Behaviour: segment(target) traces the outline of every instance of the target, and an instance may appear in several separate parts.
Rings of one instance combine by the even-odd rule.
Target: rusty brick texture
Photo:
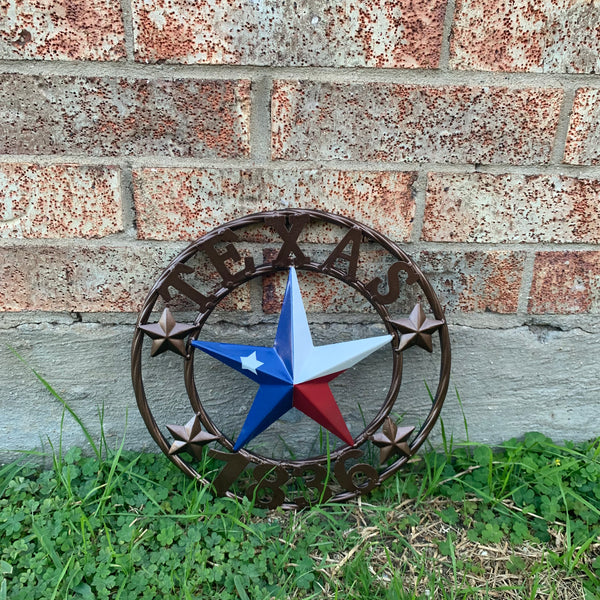
[[[581,165],[600,165],[600,89],[580,88],[576,94],[571,115],[565,149],[564,162]]]
[[[447,251],[427,250],[416,253],[413,258],[431,283],[445,310],[450,313],[472,312],[477,313],[485,312],[507,314],[516,312],[526,253],[509,251]],[[302,273],[299,278],[304,287],[303,296],[310,311],[331,313],[348,312],[371,312],[367,302],[358,294],[336,280],[312,277],[311,274]],[[279,312],[285,290],[286,278],[284,274],[263,279],[263,310],[268,313]],[[404,286],[401,291],[401,298],[393,308],[409,313],[416,301],[423,301],[423,296],[419,294],[416,286]],[[359,278],[366,283],[376,276],[385,280],[384,270],[377,255],[365,257],[366,267]]]
[[[250,86],[249,81],[161,80],[111,78],[96,78],[0,74],[0,111],[4,116],[0,136],[0,154],[79,154],[96,156],[133,155],[154,155],[221,158],[246,157],[249,153],[249,136]]]
[[[113,61],[125,59],[125,38],[120,3],[109,0],[78,0],[74,2],[67,0],[12,0],[0,3],[0,59],[81,60]]]
[[[600,215],[597,210],[600,199],[600,179],[581,179],[557,175],[538,175],[532,176],[513,174],[498,175],[475,173],[470,174],[430,173],[428,178],[427,197],[422,235],[422,239],[429,241],[495,243],[509,242],[600,243]]]
[[[496,71],[568,73],[598,73],[600,69],[600,7],[598,3],[585,0],[542,0],[536,3],[525,0],[457,0],[450,52],[450,67],[458,69]]]
[[[145,245],[93,246],[79,243],[67,245],[11,245],[3,247],[0,253],[0,311],[26,311],[129,312],[139,311],[155,280],[182,246],[149,246]],[[230,310],[249,310],[249,291],[246,287],[229,297],[223,308]]]
[[[150,3],[144,0],[134,0],[132,4],[136,59],[145,62],[164,61],[186,63],[286,66],[415,68],[436,68],[439,64],[446,1],[442,0],[375,0],[368,2],[352,0],[342,3],[327,0],[319,3],[287,2],[272,0],[253,2],[242,0],[162,0]]]
[[[337,159],[414,162],[539,164],[549,162],[563,94],[560,89],[513,89],[502,87],[464,87],[454,86],[430,87],[375,83],[348,84],[285,80],[275,82],[272,97],[272,155],[274,159],[310,160]]]
[[[0,238],[91,238],[102,237],[123,231],[120,185],[120,172],[118,168],[107,166],[89,166],[59,165],[43,166],[32,164],[0,164],[0,192],[2,199],[0,206]]]
[[[431,282],[446,310],[456,312],[485,312],[505,314],[516,313],[518,306],[518,298],[524,269],[525,253],[509,251],[439,251],[427,250],[419,253],[415,259]]]
[[[92,247],[83,245],[55,246],[30,246],[16,245],[3,248],[0,266],[0,309],[7,311],[30,310],[99,312],[108,311],[135,311],[139,309],[151,285],[152,279],[170,257],[164,249],[113,247]]]
[[[223,223],[246,214],[289,207],[313,208],[350,217],[384,232],[394,240],[407,241],[410,237],[415,210],[411,187],[416,177],[416,173],[343,171],[335,170],[290,170],[184,169],[149,168],[136,170],[134,174],[138,236],[143,239],[167,240],[172,239],[193,240]],[[326,231],[322,230],[319,236],[311,238],[312,242],[331,242]]]
[[[530,313],[539,314],[600,314],[600,251],[574,251],[540,252],[536,253],[533,278],[528,309]]]

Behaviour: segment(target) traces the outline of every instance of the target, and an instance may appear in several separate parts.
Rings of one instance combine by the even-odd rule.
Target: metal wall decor
[[[217,494],[233,497],[250,496],[258,506],[296,508],[323,501],[344,501],[373,489],[401,468],[425,441],[439,415],[447,389],[450,370],[450,342],[443,311],[433,289],[410,256],[383,235],[351,219],[314,210],[292,209],[250,215],[224,224],[190,245],[169,264],[150,292],[139,316],[132,345],[132,375],[139,411],[158,446],[183,472],[214,488]],[[309,323],[300,279],[324,279],[347,291],[337,294],[333,304],[347,294],[364,302],[378,321],[379,334],[319,344],[312,337],[318,324]],[[220,304],[226,303],[250,285],[250,295],[269,289],[271,301],[280,309],[271,341],[254,345],[231,340],[207,340],[209,318]],[[406,422],[402,416],[409,398],[398,403],[404,356],[407,351],[436,353],[439,377],[432,402],[417,422]],[[383,352],[391,369],[390,385],[367,415],[362,424],[350,423],[334,386],[343,373],[363,370],[379,384],[379,377],[370,370]],[[149,378],[160,377],[160,369],[181,369],[189,402],[188,415],[180,424],[157,423],[147,391]],[[234,391],[217,405],[241,416],[233,429],[224,427],[212,404],[216,393],[197,383],[199,374],[206,380],[216,368],[226,369],[225,382],[250,379],[255,389],[241,400]],[[286,455],[268,453],[269,435],[288,419],[296,432],[312,422],[318,425],[319,446],[317,452],[303,458],[283,440]]]

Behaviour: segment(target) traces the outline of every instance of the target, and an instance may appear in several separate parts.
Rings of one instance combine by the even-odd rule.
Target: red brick
[[[349,286],[333,277],[306,271],[299,268],[298,277],[304,304],[308,313],[374,313],[374,309],[363,295]],[[357,280],[366,283],[378,277],[385,281],[387,271],[395,259],[385,251],[373,249],[369,246],[362,246],[358,256],[356,275]],[[262,278],[263,296],[263,312],[268,313],[278,313],[281,308],[287,281],[287,272],[280,272]],[[328,258],[335,246],[328,247],[301,245],[301,249],[310,257],[311,261],[320,264]],[[395,308],[408,306],[414,297],[414,288],[407,288],[391,306]],[[279,246],[273,245],[263,249],[264,262],[271,262],[279,252]],[[334,243],[340,241],[346,230],[337,233]],[[402,281],[406,279],[405,274],[399,274]],[[343,271],[345,266],[340,262],[339,266]]]
[[[512,164],[545,163],[549,161],[563,93],[557,89],[512,89],[501,87],[426,87],[381,83],[347,84],[300,81],[277,81],[274,85],[272,100],[272,154],[274,159],[311,160],[336,159],[419,162],[424,161],[447,163],[507,163]]]
[[[94,246],[79,244],[71,244],[67,246],[32,245],[18,245],[2,247],[0,254],[0,310],[7,311],[39,310],[44,311],[112,312],[138,312],[148,293],[158,277],[181,247],[114,246]],[[249,310],[249,291],[246,285],[230,296],[224,308],[244,310]],[[174,301],[180,308],[191,309],[191,304],[178,302],[182,297],[173,292]],[[210,275],[209,279],[216,283],[216,279]]]
[[[109,0],[11,0],[0,5],[3,18],[0,22],[0,59],[86,60],[117,60],[125,58],[124,30],[119,3]]]
[[[565,251],[563,252],[538,252],[535,257],[533,278],[529,303],[529,312],[537,314],[557,314],[600,313],[600,251]]]
[[[363,314],[374,312],[368,301],[357,291],[336,279],[309,272],[298,270],[298,280],[301,287],[303,303],[308,313],[319,313],[324,312],[329,314],[352,313],[359,313]],[[264,312],[268,314],[278,314],[281,309],[288,276],[286,272],[281,272],[262,278],[263,293],[262,304]]]
[[[457,0],[451,45],[450,66],[454,68],[472,70],[505,71],[598,73],[600,69],[600,8],[597,3],[578,0],[545,0],[534,2],[523,0]]]
[[[525,254],[521,252],[499,251],[482,252],[422,251],[412,257],[430,282],[442,305],[447,312],[480,312],[513,313],[517,311]],[[304,301],[310,312],[371,312],[371,308],[359,293],[331,278],[300,273],[299,280],[304,286]],[[357,277],[364,284],[379,276],[383,281],[389,265],[389,257],[384,261],[380,252],[371,252],[362,254]],[[263,310],[268,313],[280,310],[285,290],[285,274],[263,279]],[[392,313],[409,312],[417,301],[424,302],[424,297],[417,285],[403,285],[400,299],[389,307]]]
[[[153,155],[207,157],[247,157],[249,153],[248,125],[250,106],[250,85],[248,81],[164,80],[68,77],[47,77],[12,74],[0,75],[0,110],[4,116],[0,137],[0,154],[60,154],[65,153],[91,155]]]
[[[586,165],[595,165],[600,164],[600,89],[581,88],[577,92],[575,98],[569,126],[565,149],[564,162],[573,164]]]
[[[370,2],[351,0],[341,3],[328,0],[318,3],[294,3],[271,0],[264,2],[250,2],[239,0],[202,0],[195,2],[187,0],[160,0],[150,3],[143,0],[134,0],[133,5],[136,59],[147,62],[167,61],[183,63],[272,65],[277,66],[296,66],[436,68],[439,62],[445,7],[445,0],[374,0]]]
[[[442,304],[448,312],[473,312],[516,313],[518,305],[518,299],[524,267],[525,253],[508,251],[471,251],[467,252],[441,251],[423,251],[415,258],[432,285]]]
[[[541,175],[531,176],[512,174],[495,175],[476,173],[469,174],[429,173],[426,205],[422,235],[422,239],[430,241],[483,242],[489,243],[512,242],[600,243],[600,215],[597,210],[600,199],[600,179],[580,179],[556,175]]]
[[[0,238],[84,238],[101,237],[123,231],[120,189],[120,170],[116,167],[61,165],[44,166],[28,164],[1,164],[0,172]]]
[[[164,169],[142,169],[134,171],[135,194],[138,234],[141,239],[195,239],[223,223],[246,214],[289,207],[308,207],[348,216],[382,231],[393,239],[407,241],[410,236],[415,207],[410,188],[417,176],[413,173],[316,170],[304,171],[264,170]],[[330,242],[331,236],[322,227],[307,238],[314,242]]]

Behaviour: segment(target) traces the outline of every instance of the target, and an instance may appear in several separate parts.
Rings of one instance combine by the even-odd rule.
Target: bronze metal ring
[[[281,495],[275,484],[284,478],[284,471],[290,478],[313,471],[314,477],[308,479],[310,486],[320,489],[324,486],[319,477],[329,480],[333,472],[323,474],[322,470],[325,465],[346,483],[320,496],[335,501],[345,501],[371,489],[399,470],[425,441],[439,416],[448,386],[450,371],[450,341],[443,310],[433,288],[415,263],[400,247],[378,232],[349,218],[308,209],[287,209],[249,215],[222,225],[191,244],[173,259],[154,285],[145,301],[137,322],[132,345],[132,376],[138,407],[150,434],[167,457],[189,476],[199,479],[205,485],[211,484],[196,469],[192,462],[183,459],[173,448],[152,414],[146,396],[142,374],[142,351],[144,339],[151,328],[148,324],[158,299],[170,301],[173,287],[193,301],[200,309],[186,336],[184,367],[185,384],[192,409],[213,442],[222,445],[221,451],[209,450],[209,454],[222,460],[229,460],[216,486],[219,493],[232,497],[240,497],[229,489],[242,465],[255,465],[255,483],[248,489],[256,495],[256,486],[270,489],[271,495],[257,503],[266,506],[282,505],[287,508],[297,508],[307,504],[300,499]],[[298,460],[278,460],[241,448],[236,454],[237,466],[226,472],[231,460],[226,453],[233,454],[233,443],[217,427],[203,404],[195,384],[192,340],[196,339],[216,306],[234,290],[254,279],[285,270],[292,264],[299,270],[332,277],[350,286],[368,300],[392,336],[393,360],[391,384],[379,411],[356,438],[354,448],[342,447],[328,455],[320,455]],[[397,322],[389,312],[389,298],[378,291],[378,281],[361,282],[352,271],[350,257],[342,252],[341,241],[332,252],[333,260],[313,261],[301,251],[298,232],[316,224],[326,224],[341,227],[352,239],[375,244],[394,259],[395,270],[390,269],[391,277],[396,277],[400,271],[407,276],[406,285],[417,285],[425,297],[433,314],[441,350],[440,375],[430,411],[411,441],[397,459],[378,470],[370,465],[358,464],[346,470],[345,461],[356,460],[362,453],[357,448],[373,439],[381,426],[396,427],[388,422],[401,385],[402,365],[401,333]],[[284,246],[277,256],[258,265],[247,259],[244,271],[233,274],[224,265],[224,258],[215,251],[215,243],[235,241],[239,233],[256,226],[274,227],[281,237]],[[221,280],[208,294],[198,292],[181,283],[180,273],[190,271],[186,264],[199,253],[206,254],[219,273]],[[335,259],[341,257],[350,264],[346,272],[337,266]],[[356,484],[352,478],[357,473],[363,473],[362,484]]]

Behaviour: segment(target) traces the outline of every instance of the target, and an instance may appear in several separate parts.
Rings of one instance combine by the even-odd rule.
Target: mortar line
[[[2,59],[0,63],[0,73],[48,76],[69,76],[156,79],[184,79],[188,78],[211,79],[259,79],[267,77],[274,79],[302,79],[325,83],[387,83],[428,86],[453,85],[470,87],[489,86],[512,88],[557,88],[600,87],[600,74],[481,71],[470,71],[454,69],[381,69],[369,67],[349,68],[327,67],[282,67],[243,65],[192,65],[171,63],[149,64],[131,61],[125,62],[111,61],[37,61]]]
[[[563,330],[578,330],[588,334],[600,334],[600,319],[595,314],[573,314],[567,315],[543,314],[520,315],[516,314],[448,312],[445,317],[450,326],[500,331],[534,325],[542,326],[547,325],[556,326]],[[0,331],[6,331],[38,325],[61,326],[73,326],[130,327],[135,323],[138,312],[81,312],[82,321],[75,320],[69,311],[24,311],[0,312]],[[311,317],[316,320],[325,320],[329,323],[358,323],[357,317],[365,316],[348,313],[331,314],[327,313],[312,313]],[[224,313],[214,313],[217,322],[233,323],[242,328],[255,325],[257,321],[249,322],[246,313],[239,315]],[[259,322],[272,321],[274,316],[260,314]]]
[[[550,162],[555,164],[562,165],[568,134],[571,113],[573,109],[576,90],[572,89],[565,89],[564,96],[561,105],[558,123],[551,155]]]
[[[134,241],[137,237],[135,221],[136,215],[134,199],[133,182],[133,176],[132,169],[130,164],[125,164],[121,169],[121,189],[122,209],[124,234]]]
[[[535,254],[538,249],[537,243],[535,249],[531,249],[526,253],[524,263],[522,276],[518,299],[517,314],[523,316],[523,317],[528,316],[528,307],[531,288],[533,283],[534,267]]]
[[[124,29],[124,34],[126,53],[126,61],[135,62],[134,43],[134,39],[135,39],[133,27],[133,18],[131,8],[131,0],[120,0],[122,18]]]
[[[447,242],[433,241],[411,240],[399,242],[401,246],[410,249],[408,253],[423,251],[461,253],[476,252],[484,254],[497,251],[533,254],[535,252],[585,252],[592,251],[600,254],[600,245],[592,243],[585,243],[563,244],[547,242],[524,243],[512,242],[481,243],[477,242]],[[109,248],[131,247],[133,241],[136,248],[145,249],[151,249],[162,248],[168,251],[175,251],[188,245],[193,240],[189,238],[179,239],[172,238],[163,240],[149,239],[132,239],[127,233],[109,235],[101,238],[0,238],[0,250],[7,248],[46,248],[50,247],[61,248],[72,248],[78,245],[84,245],[88,248]],[[332,249],[336,244],[316,244],[316,248]],[[386,235],[386,230],[382,227],[381,232]],[[253,246],[250,242],[246,245]]]
[[[411,243],[416,243],[420,241],[422,233],[426,200],[426,195],[428,176],[428,172],[423,170],[417,173],[417,176],[413,184],[413,199],[415,203],[415,211],[410,238]]]
[[[447,0],[446,8],[443,26],[442,41],[441,45],[439,66],[440,70],[447,72],[449,69],[450,47],[452,32],[452,27],[454,22],[455,12],[455,0]]]
[[[253,80],[251,98],[252,106],[251,111],[251,157],[254,161],[255,165],[263,165],[271,162],[271,122],[270,105],[272,81],[272,77],[267,76]]]
[[[597,166],[573,165],[560,163],[562,164],[558,164],[517,166],[507,165],[488,165],[478,166],[477,172],[493,174],[537,175],[562,175],[577,178],[595,178],[600,177],[600,170]]]
[[[80,166],[119,166],[123,168],[129,167],[134,170],[144,168],[159,168],[188,169],[192,168],[224,170],[229,169],[246,169],[259,168],[273,170],[299,171],[316,169],[325,170],[390,172],[430,172],[467,174],[475,172],[475,164],[471,163],[452,164],[429,162],[414,163],[340,160],[309,160],[305,161],[283,160],[272,161],[267,157],[251,159],[228,159],[165,157],[160,155],[144,156],[91,156],[66,154],[62,155],[0,154],[0,164],[18,164],[29,163],[43,166],[73,164]],[[520,165],[503,163],[499,164],[477,165],[477,172],[493,174],[538,175],[562,175],[578,178],[600,178],[600,165],[572,165],[568,164]],[[268,124],[268,116],[264,115],[256,120]],[[267,147],[268,140],[263,140],[263,147]]]

